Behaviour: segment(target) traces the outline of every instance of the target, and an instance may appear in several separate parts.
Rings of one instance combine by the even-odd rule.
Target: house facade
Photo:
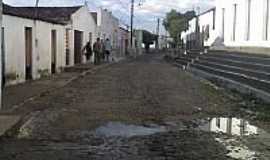
[[[182,32],[181,36],[182,40],[184,40],[187,49],[200,49],[204,47],[209,47],[213,45],[218,35],[216,28],[216,8],[212,8],[196,16],[191,20],[189,22],[189,27],[187,31],[183,32]]]
[[[119,27],[118,36],[119,51],[118,55],[119,57],[123,57],[127,55],[128,54],[129,42],[130,32],[127,30],[121,27]]]
[[[213,8],[197,16],[189,22],[189,29],[185,32],[182,33],[182,38],[186,43],[188,47],[186,48],[194,48],[194,44],[202,43],[204,47],[210,47],[214,49],[227,50],[249,52],[254,53],[258,53],[269,54],[270,46],[270,13],[269,9],[270,7],[269,0],[216,0],[215,8]]]
[[[216,1],[216,19],[217,19],[216,23],[218,34],[224,41],[224,45],[229,48],[236,50],[250,52],[264,52],[269,54],[270,42],[270,16],[269,12],[270,4],[269,0],[224,0],[220,1]]]
[[[91,39],[90,34],[91,32],[93,37],[95,37],[96,26],[92,17],[89,13],[86,6],[68,7],[38,7],[37,9],[33,7],[13,7],[4,4],[3,9],[2,42],[3,60],[4,66],[3,64],[4,79],[7,85],[21,83],[27,80],[33,79],[37,79],[43,76],[47,76],[61,71],[64,67],[86,62],[86,58],[81,51],[82,47]]]
[[[99,37],[104,40],[108,39],[106,38],[110,39],[111,43],[112,43],[112,47],[113,49],[117,49],[119,47],[118,40],[119,24],[119,20],[111,14],[113,13],[107,10],[108,9],[99,8],[97,12],[97,24],[98,28],[97,33],[98,37]]]

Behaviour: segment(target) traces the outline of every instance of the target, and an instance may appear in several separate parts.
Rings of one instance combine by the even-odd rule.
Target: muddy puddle
[[[215,140],[221,144],[225,146],[228,152],[227,156],[235,159],[244,160],[266,159],[270,159],[270,134],[264,130],[252,124],[248,121],[243,119],[235,118],[231,118],[221,117],[219,118],[214,118],[201,121],[199,126],[197,129],[208,132],[215,133]]]
[[[62,141],[52,141],[48,140],[42,141],[22,139],[16,139],[0,141],[0,159],[8,159],[23,160],[38,159],[39,156],[44,158],[54,155],[53,160],[64,159],[71,160],[92,159],[101,160],[114,158],[120,160],[139,159],[143,160],[154,159],[180,159],[184,157],[185,160],[194,159],[245,160],[266,160],[270,159],[270,135],[262,129],[253,125],[248,121],[242,119],[232,118],[214,118],[210,119],[200,120],[185,124],[181,122],[167,122],[162,125],[149,124],[147,125],[137,125],[118,122],[109,122],[93,130],[79,130],[71,133]],[[194,127],[186,126],[191,124]]]
[[[151,135],[156,133],[165,132],[167,128],[154,125],[150,127],[140,126],[134,125],[130,125],[118,122],[109,122],[109,123],[96,129],[95,134],[96,132],[96,135],[107,137],[120,137],[129,138],[135,136],[146,136]]]

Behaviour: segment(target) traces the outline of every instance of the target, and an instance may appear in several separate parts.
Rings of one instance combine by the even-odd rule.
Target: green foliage
[[[150,45],[154,43],[154,41],[158,40],[157,39],[157,35],[155,35],[149,32],[150,31],[143,30],[143,43],[146,45]]]
[[[189,11],[185,13],[180,13],[173,9],[174,10],[172,10],[166,14],[166,18],[164,19],[163,24],[165,28],[170,34],[173,39],[176,44],[180,39],[181,35],[181,32],[187,30],[189,26],[188,23],[188,21],[195,17],[196,13],[193,11]]]

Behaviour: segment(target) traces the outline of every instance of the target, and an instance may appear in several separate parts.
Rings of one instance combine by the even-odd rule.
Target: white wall
[[[65,56],[64,52],[65,48],[64,41],[64,26],[60,25],[56,25],[49,23],[40,21],[36,21],[36,29],[35,27],[34,20],[28,19],[12,16],[7,15],[3,15],[3,26],[5,31],[4,34],[5,40],[4,45],[5,49],[5,64],[6,74],[13,74],[17,76],[16,80],[9,81],[8,84],[13,84],[20,83],[25,81],[25,27],[32,27],[32,35],[33,39],[32,44],[33,48],[32,55],[32,60],[33,64],[32,73],[34,79],[40,78],[40,71],[44,71],[47,70],[50,74],[51,68],[51,30],[56,30],[57,34],[57,69],[59,73],[60,68],[65,66]],[[34,39],[36,33],[37,40]],[[36,40],[37,44],[34,44]]]
[[[109,38],[112,44],[112,47],[115,49],[119,48],[118,36],[119,28],[119,20],[115,17],[112,14],[112,13],[107,10],[100,8],[99,8],[97,13],[98,17],[97,15],[98,32],[98,36],[102,39],[104,39]]]
[[[270,37],[269,39],[270,31],[270,16],[268,16],[269,21],[268,30],[268,40],[264,40],[265,22],[266,0],[251,0],[250,33],[250,37],[251,38],[247,39],[247,10],[247,4],[248,0],[217,0],[216,4],[217,10],[217,24],[219,35],[222,36],[222,9],[226,10],[225,11],[225,23],[224,42],[226,46],[231,47],[239,47],[237,46],[246,47],[270,47]],[[234,10],[233,4],[237,4],[236,25],[235,40],[233,40],[233,30]]]
[[[204,29],[205,37],[207,33],[206,32],[206,28],[209,27],[208,33],[209,31],[209,37],[208,39],[204,39],[204,46],[212,46],[212,45],[216,40],[218,36],[218,33],[216,29],[216,24],[213,23],[215,23],[214,19],[216,19],[216,17],[215,10],[212,10],[208,12],[199,16],[198,19],[199,17],[199,23],[200,31],[201,33]]]
[[[92,35],[92,45],[93,45],[97,37],[96,30],[97,32],[97,26],[95,21],[91,14],[86,6],[84,6],[72,15],[72,22],[71,26],[67,26],[67,28],[70,28],[70,34],[69,32],[70,42],[70,55],[71,53],[70,60],[70,65],[74,65],[74,32],[75,30],[82,31],[83,33],[83,45],[84,47],[89,40],[89,34],[91,31]],[[83,57],[83,63],[87,62],[86,61],[86,59],[84,55]]]

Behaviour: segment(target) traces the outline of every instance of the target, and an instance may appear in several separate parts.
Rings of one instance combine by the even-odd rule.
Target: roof
[[[97,12],[90,12],[95,21],[96,25],[97,23]]]
[[[71,15],[73,14],[81,8],[83,6],[64,7],[20,7],[16,7],[4,4],[3,5],[3,14],[8,15],[21,17],[26,18],[39,20],[48,22],[52,23],[61,24],[67,24],[71,19]]]
[[[211,8],[197,15],[197,17],[201,16],[208,13],[216,10],[216,7],[212,7],[214,8]]]

